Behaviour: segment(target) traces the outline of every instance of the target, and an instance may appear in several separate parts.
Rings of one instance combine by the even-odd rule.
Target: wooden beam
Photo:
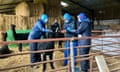
[[[10,3],[8,4],[0,4],[0,6],[5,6],[8,5],[6,6],[13,5],[17,5],[19,3]]]
[[[8,8],[4,8],[0,9],[0,11],[3,10],[14,9],[16,7],[10,7]]]
[[[91,27],[94,31],[94,22],[95,18],[94,13],[95,13],[93,9],[91,12],[91,17],[92,21],[91,23]]]
[[[91,12],[93,10],[89,8],[85,6],[84,6],[77,2],[74,1],[76,0],[70,0],[68,1],[79,6]]]
[[[14,9],[8,9],[4,10],[0,10],[0,12],[5,12],[14,11]]]
[[[15,2],[17,3],[12,3],[4,4],[0,4],[0,6],[5,6],[5,5],[9,6],[10,5],[16,5],[22,2]],[[28,0],[25,2],[34,2],[32,0]]]
[[[65,14],[63,13],[68,13],[73,16],[76,14],[71,13],[71,12],[64,8],[62,8],[62,13]]]
[[[13,11],[8,11],[4,12],[0,12],[2,14],[15,14],[15,12]]]
[[[42,3],[47,4],[47,0],[33,0],[33,3],[36,4]]]
[[[96,58],[95,59],[98,66],[99,72],[110,72],[106,62],[104,56],[103,55],[99,55],[94,57]]]

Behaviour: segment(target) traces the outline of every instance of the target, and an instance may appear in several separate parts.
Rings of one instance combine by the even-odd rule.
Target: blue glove
[[[71,30],[70,27],[67,27],[66,30],[69,31]]]

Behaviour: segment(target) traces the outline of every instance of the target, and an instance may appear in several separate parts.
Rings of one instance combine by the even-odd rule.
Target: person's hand
[[[71,30],[69,26],[68,28],[67,26],[66,31],[70,31]]]
[[[49,30],[49,32],[54,32],[51,30]]]
[[[62,30],[59,32],[64,33],[66,32],[66,30]]]
[[[53,32],[53,31],[49,29],[48,28],[46,32]]]

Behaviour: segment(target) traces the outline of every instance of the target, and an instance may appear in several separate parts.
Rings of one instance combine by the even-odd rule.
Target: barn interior
[[[54,19],[54,18],[58,17],[59,19],[59,23],[62,30],[63,28],[63,22],[64,24],[63,17],[64,13],[69,13],[75,20],[76,18],[76,16],[81,12],[87,13],[86,14],[88,18],[89,16],[92,26],[93,35],[97,36],[99,37],[96,39],[92,39],[92,45],[97,44],[102,44],[101,46],[93,47],[91,47],[91,49],[90,53],[93,53],[110,51],[112,52],[104,53],[103,55],[107,64],[106,65],[108,66],[109,72],[120,72],[120,60],[119,62],[120,56],[120,11],[120,0],[0,0],[0,42],[1,40],[0,45],[2,48],[3,37],[2,33],[8,32],[6,33],[10,35],[11,36],[7,37],[7,41],[15,41],[11,32],[11,28],[10,25],[12,24],[16,25],[15,30],[16,28],[16,33],[26,33],[30,32],[33,26],[38,19],[41,15],[41,14],[45,13],[49,16],[49,20],[47,24],[47,28],[50,28],[50,25],[53,23]],[[6,70],[7,71],[3,71],[1,70],[7,67],[13,67],[21,65],[29,64],[30,63],[29,59],[29,55],[28,54],[26,55],[12,56],[5,58],[0,58],[0,72],[30,72],[31,70],[31,68],[29,66]],[[64,56],[63,51],[55,51],[54,54],[54,59],[57,59],[65,57]],[[14,44],[10,45],[9,46],[10,51],[11,50],[13,54],[16,53],[21,53],[18,51],[18,47],[16,44],[12,45]],[[61,69],[61,70],[57,72],[66,72],[66,68],[65,70],[62,70],[63,64],[63,62],[56,61],[55,63],[55,67],[59,69],[60,67]],[[98,67],[96,62],[94,60],[92,68],[94,70],[90,72],[100,72],[99,67]],[[23,47],[23,52],[29,52],[29,46],[25,44]],[[40,68],[37,69],[32,72],[42,72],[42,66],[40,63]],[[100,38],[99,36],[109,36],[109,38]],[[48,64],[47,66],[48,72],[52,70],[51,69]],[[58,48],[58,44],[57,42],[55,46],[57,50]],[[103,45],[107,43],[111,43],[111,45]],[[79,61],[78,64],[75,66],[79,67]],[[62,47],[64,48],[64,42]],[[110,37],[113,36],[115,37]]]

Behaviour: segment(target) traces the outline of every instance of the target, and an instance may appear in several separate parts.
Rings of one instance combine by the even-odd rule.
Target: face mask
[[[47,23],[48,19],[45,19],[44,22]]]
[[[67,23],[70,21],[66,20],[64,21]]]
[[[81,20],[82,19],[78,18],[78,22],[81,22]]]
[[[55,23],[59,21],[57,20],[55,20]]]

